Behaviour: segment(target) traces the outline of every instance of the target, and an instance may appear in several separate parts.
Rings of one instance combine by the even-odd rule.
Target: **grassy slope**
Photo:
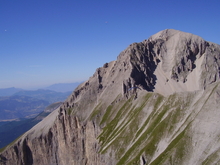
[[[91,120],[95,120],[103,129],[102,133],[98,136],[101,146],[100,153],[104,153],[109,149],[114,151],[117,159],[118,159],[118,165],[125,164],[127,165],[132,164],[138,164],[142,161],[148,164],[156,165],[166,163],[164,162],[169,162],[169,164],[183,164],[187,157],[186,153],[190,152],[191,141],[190,134],[190,127],[191,123],[199,112],[202,107],[201,105],[206,103],[205,98],[207,101],[212,94],[216,87],[208,93],[210,94],[202,98],[196,98],[196,93],[181,94],[174,94],[168,97],[168,98],[158,94],[152,93],[146,93],[143,97],[136,100],[132,96],[127,100],[121,98],[120,102],[115,101],[104,110],[100,103],[94,110],[90,118]],[[216,156],[214,155],[209,156],[212,157]],[[191,112],[188,112],[190,108]]]

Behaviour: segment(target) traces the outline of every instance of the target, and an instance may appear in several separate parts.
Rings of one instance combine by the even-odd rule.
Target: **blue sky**
[[[57,83],[68,83],[86,80],[95,73],[96,68],[100,67],[106,62],[116,60],[117,56],[130,44],[134,42],[140,42],[158,32],[165,29],[174,29],[192,33],[200,36],[207,40],[220,44],[220,0],[116,0],[0,0],[0,88],[16,87],[23,88],[28,88],[41,87]]]

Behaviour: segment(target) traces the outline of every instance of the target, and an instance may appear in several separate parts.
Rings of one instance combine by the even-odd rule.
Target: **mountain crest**
[[[78,86],[64,103],[41,122],[18,139],[16,143],[9,145],[0,155],[0,164],[12,164],[16,162],[20,164],[84,164],[113,165],[142,164],[178,164],[182,165],[207,164],[215,164],[220,163],[219,155],[220,147],[216,142],[220,138],[219,121],[220,116],[219,107],[220,90],[219,81],[220,57],[220,46],[204,40],[199,36],[171,29],[166,29],[139,43],[133,43],[120,53],[116,60],[105,64],[96,70],[91,78]]]
[[[134,43],[130,45],[123,51],[119,55],[116,61],[104,64],[103,67],[98,68],[92,77],[87,81],[78,86],[68,100],[64,107],[77,107],[81,105],[80,109],[85,109],[85,112],[89,112],[87,104],[80,105],[84,102],[91,102],[91,106],[94,107],[96,103],[103,100],[107,101],[116,98],[120,94],[126,97],[129,93],[130,89],[135,87],[137,91],[141,91],[156,92],[166,96],[170,95],[177,92],[195,91],[205,89],[208,85],[220,80],[219,79],[220,57],[219,59],[220,46],[206,41],[200,37],[192,34],[170,29],[166,29],[150,37],[149,39],[139,43]],[[86,116],[83,118],[88,118],[88,113],[82,113]]]

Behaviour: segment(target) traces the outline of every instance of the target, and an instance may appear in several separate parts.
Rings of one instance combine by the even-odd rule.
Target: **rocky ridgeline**
[[[134,43],[120,53],[116,61],[109,62],[98,68],[92,77],[87,81],[78,86],[64,103],[41,122],[1,152],[0,159],[1,164],[43,164],[51,165],[82,164],[88,165],[145,164],[206,164],[219,163],[220,146],[215,142],[219,140],[220,132],[218,128],[220,115],[218,111],[220,95],[219,78],[220,54],[220,46],[202,39],[201,37],[175,30],[169,29],[160,32],[139,43]]]

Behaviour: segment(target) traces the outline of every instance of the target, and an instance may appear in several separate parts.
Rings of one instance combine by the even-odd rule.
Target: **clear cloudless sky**
[[[133,42],[140,42],[148,38],[152,35],[164,29],[174,29],[195,34],[200,36],[206,40],[220,44],[220,0],[0,0],[0,88],[14,87],[27,89],[28,88],[42,87],[56,83],[68,83],[86,80],[95,72],[96,68],[103,66],[104,63],[116,60],[119,53],[125,49]]]

